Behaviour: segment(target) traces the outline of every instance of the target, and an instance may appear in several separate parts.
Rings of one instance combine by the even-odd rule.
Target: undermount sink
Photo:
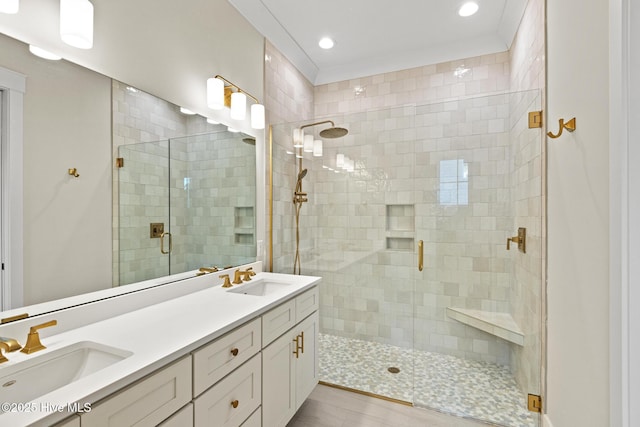
[[[290,286],[290,283],[269,281],[265,279],[248,282],[228,290],[228,292],[247,295],[260,296],[266,296],[285,289],[286,287]]]
[[[118,362],[132,355],[131,352],[93,342],[83,341],[28,359],[16,364],[0,368],[0,402],[29,402],[50,392],[80,379]]]

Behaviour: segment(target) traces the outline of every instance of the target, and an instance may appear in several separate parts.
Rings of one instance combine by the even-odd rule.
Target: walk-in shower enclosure
[[[320,377],[322,381],[463,416],[507,426],[537,426],[539,418],[527,410],[527,394],[540,394],[543,183],[542,128],[529,128],[529,112],[541,111],[541,91],[526,91],[327,117],[350,131],[344,138],[324,139],[322,158],[304,152],[303,165],[309,172],[303,183],[308,199],[300,212],[300,253],[302,274],[322,276],[320,307],[321,326]],[[292,241],[294,205],[285,199],[293,197],[296,161],[291,132],[305,122],[278,125],[273,127],[274,195],[274,271],[290,273],[294,258]],[[515,237],[519,228],[526,228],[526,253],[513,243],[507,251],[507,239]],[[424,247],[423,270],[418,270],[418,247],[422,240]]]

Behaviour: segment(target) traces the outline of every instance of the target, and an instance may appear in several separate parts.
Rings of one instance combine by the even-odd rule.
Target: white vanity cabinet
[[[319,317],[317,312],[318,304],[318,291],[317,287],[297,297],[293,308],[294,318],[294,326],[287,331],[273,342],[263,341],[264,348],[262,353],[263,365],[263,391],[262,406],[263,426],[274,427],[285,426],[311,392],[318,382],[318,354],[317,349],[318,341]],[[263,331],[265,323],[264,319],[271,317],[272,312],[281,314],[280,306],[263,316]]]
[[[285,426],[318,382],[318,357],[317,353],[319,318],[317,313],[319,292],[316,286],[299,295],[292,298],[195,350],[190,354],[94,404],[89,412],[81,414],[79,418],[81,427],[161,426],[166,427],[270,427]]]

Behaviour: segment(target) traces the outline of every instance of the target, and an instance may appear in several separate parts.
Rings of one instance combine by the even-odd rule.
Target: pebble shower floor
[[[535,427],[536,423],[533,414],[526,409],[526,397],[518,388],[508,368],[491,363],[465,360],[457,357],[416,350],[412,351],[395,346],[325,334],[319,334],[320,376],[321,381],[413,403],[415,406],[428,408],[458,416],[475,419],[508,427]],[[399,368],[401,372],[393,374],[388,371],[389,366]],[[415,367],[415,385],[413,380]]]

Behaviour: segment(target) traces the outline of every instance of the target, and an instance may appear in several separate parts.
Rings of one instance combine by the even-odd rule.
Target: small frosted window
[[[462,159],[456,159],[454,160],[440,160],[440,166],[439,179],[440,183],[439,194],[439,201],[440,205],[452,206],[455,205],[468,205],[468,164]]]

